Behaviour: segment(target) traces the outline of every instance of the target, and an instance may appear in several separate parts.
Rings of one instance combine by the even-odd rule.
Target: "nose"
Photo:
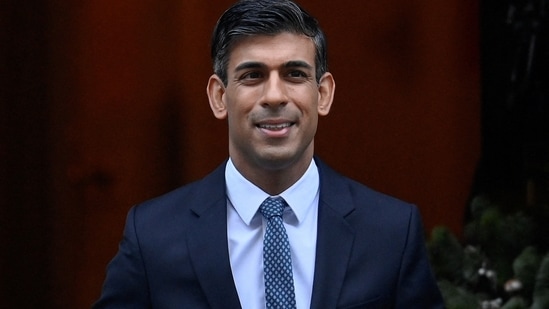
[[[263,89],[261,101],[261,105],[265,107],[278,107],[282,105],[286,105],[288,100],[287,91],[284,81],[277,72],[273,72],[265,82]]]

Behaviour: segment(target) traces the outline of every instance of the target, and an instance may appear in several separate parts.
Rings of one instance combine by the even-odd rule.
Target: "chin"
[[[272,170],[278,170],[285,169],[291,166],[292,164],[292,160],[285,157],[276,157],[272,156],[274,157],[262,158],[259,163],[259,166],[265,169]]]
[[[263,153],[258,160],[259,166],[271,170],[280,170],[290,168],[297,163],[303,159],[304,155],[303,153],[290,152],[286,151],[287,152],[277,152]]]

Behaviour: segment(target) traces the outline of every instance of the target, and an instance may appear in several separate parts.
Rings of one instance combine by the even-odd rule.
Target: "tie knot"
[[[267,219],[269,219],[275,216],[283,217],[282,216],[282,214],[284,209],[287,204],[285,200],[281,197],[277,197],[273,198],[272,197],[268,197],[265,201],[262,202],[259,209],[263,216]]]

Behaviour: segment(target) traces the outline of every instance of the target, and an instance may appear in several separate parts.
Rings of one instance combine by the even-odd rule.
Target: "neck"
[[[236,168],[244,177],[267,193],[272,196],[278,195],[293,185],[304,175],[310,164],[313,156],[311,155],[297,161],[284,166],[269,168],[261,167],[263,168],[250,168],[248,164],[242,164],[233,158],[231,158]]]

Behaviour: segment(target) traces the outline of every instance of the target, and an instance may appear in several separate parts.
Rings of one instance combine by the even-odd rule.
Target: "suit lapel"
[[[225,172],[225,163],[204,180],[201,186],[203,192],[198,192],[197,201],[193,202],[193,210],[197,217],[194,225],[190,230],[195,231],[193,235],[188,235],[188,247],[190,256],[199,281],[211,308],[241,308],[231,270],[229,257],[227,235],[227,218],[224,170]]]
[[[187,242],[191,259],[198,279],[211,308],[241,308],[231,270],[228,250],[226,200],[224,171],[225,163],[209,176],[204,179],[201,188],[202,192],[198,192],[192,208],[197,217],[194,226],[190,229],[197,233],[189,236]],[[354,231],[345,220],[346,216],[354,210],[354,205],[348,187],[341,176],[315,158],[320,173],[320,192],[317,245],[311,309],[336,308],[338,299],[345,275],[354,239]]]
[[[338,299],[345,275],[354,240],[354,231],[345,220],[345,216],[352,212],[354,207],[350,192],[342,177],[325,165],[319,160],[315,158],[320,173],[320,192],[319,209],[318,228],[315,269],[311,307],[315,309],[328,308],[336,308]]]

